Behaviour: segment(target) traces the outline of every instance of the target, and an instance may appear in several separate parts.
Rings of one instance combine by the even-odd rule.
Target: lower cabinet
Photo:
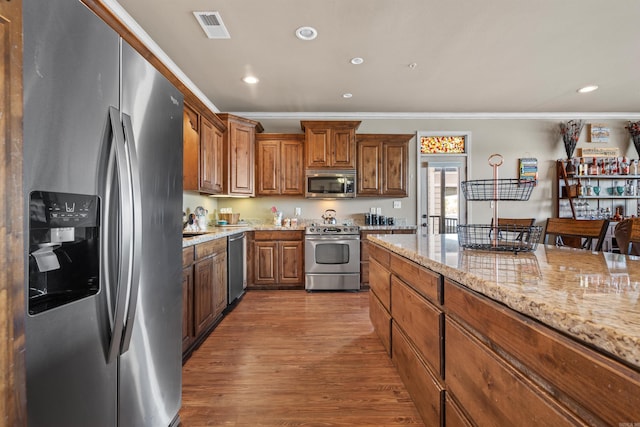
[[[373,234],[416,234],[416,229],[382,229],[380,230],[364,230],[360,232],[360,267],[361,289],[367,289],[369,286],[369,244],[367,238],[368,235]]]
[[[630,425],[639,420],[640,373],[616,360],[449,279],[375,244],[370,245],[371,280],[370,315],[374,328],[381,339],[399,373],[426,425],[433,426],[514,426],[537,425],[560,426],[578,425],[611,426]]]
[[[304,250],[303,231],[291,230],[289,231],[254,231],[251,256],[252,262],[252,278],[248,285],[248,289],[302,289],[304,285]]]
[[[206,337],[211,331],[227,306],[227,238],[221,238],[183,249],[183,358],[188,356]],[[192,256],[193,267],[185,267],[185,258],[189,258],[189,252]]]
[[[194,247],[188,247],[183,249],[182,262],[182,282],[183,298],[182,302],[183,306],[182,327],[182,349],[183,353],[187,351],[192,344],[195,334],[194,329],[193,306],[193,292],[194,278],[193,265],[195,249]]]

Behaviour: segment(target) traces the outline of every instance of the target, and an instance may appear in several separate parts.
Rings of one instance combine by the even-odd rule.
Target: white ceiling
[[[264,113],[373,112],[398,113],[559,113],[575,112],[640,113],[640,0],[239,0],[117,0],[120,4],[220,111]],[[231,35],[230,39],[208,39],[194,17],[192,11],[218,11]],[[299,26],[314,26],[320,33],[315,40],[306,42],[296,39],[294,32]],[[601,89],[589,94],[577,94],[577,88],[594,83]],[[261,79],[257,85],[249,86],[240,80],[249,73]],[[352,66],[349,61],[357,55],[365,60],[362,65]],[[349,100],[341,97],[346,91],[354,95]]]

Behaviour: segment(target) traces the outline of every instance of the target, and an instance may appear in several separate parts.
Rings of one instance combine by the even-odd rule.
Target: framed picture
[[[589,124],[589,142],[596,143],[608,143],[610,139],[610,128],[604,124],[598,123]]]

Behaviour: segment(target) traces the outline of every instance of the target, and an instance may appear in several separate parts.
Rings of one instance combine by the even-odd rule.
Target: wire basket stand
[[[517,179],[498,179],[498,169],[503,163],[503,157],[499,154],[492,154],[488,159],[488,163],[493,169],[493,180],[481,180],[465,181],[461,183],[463,194],[468,201],[493,201],[493,213],[491,225],[481,224],[474,224],[458,225],[457,229],[459,245],[466,249],[476,249],[497,251],[526,252],[535,250],[542,234],[542,227],[536,226],[524,226],[512,224],[498,224],[498,201],[528,201],[534,185],[533,181],[521,181]]]

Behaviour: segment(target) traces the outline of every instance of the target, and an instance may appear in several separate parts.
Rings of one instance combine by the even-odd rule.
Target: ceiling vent
[[[211,12],[193,12],[195,17],[209,39],[229,39],[230,35],[226,27],[225,27],[219,12],[213,11]]]

